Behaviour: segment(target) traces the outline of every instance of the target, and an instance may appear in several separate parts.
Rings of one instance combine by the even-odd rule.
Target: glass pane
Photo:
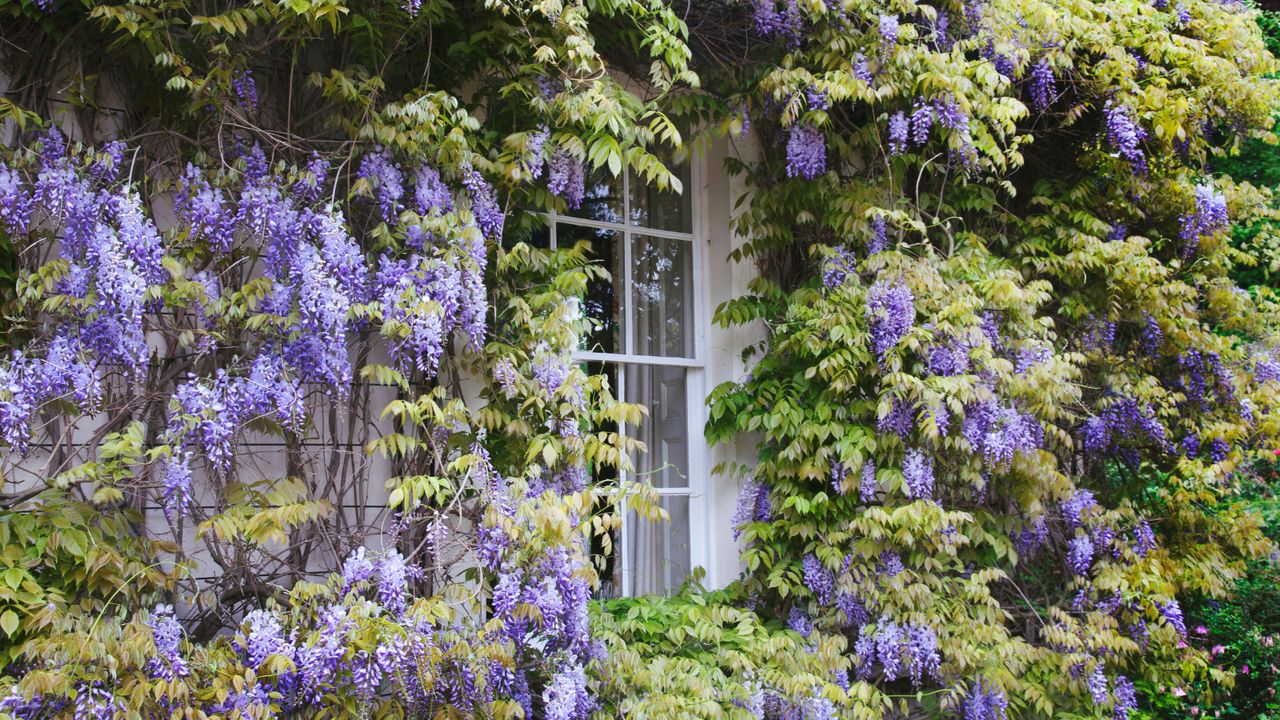
[[[519,242],[523,242],[540,249],[546,249],[550,247],[550,227],[549,220],[544,216],[534,212],[513,212],[508,215],[503,230],[502,244],[509,249]]]
[[[634,354],[670,357],[694,357],[692,245],[689,241],[638,236],[633,239],[633,308],[636,331]]]
[[[639,427],[626,427],[627,434],[643,443],[645,448],[632,458],[636,478],[647,481],[657,488],[688,488],[689,430],[687,412],[686,369],[679,367],[636,365],[625,365],[624,401],[647,406],[649,413]]]
[[[550,230],[549,226],[542,226],[528,229],[527,231],[516,234],[514,240],[516,242],[524,242],[535,248],[546,250],[550,248]],[[504,241],[506,240],[506,236],[504,236]],[[514,245],[514,241],[510,244]]]
[[[659,190],[655,184],[646,183],[643,178],[630,171],[630,220],[633,225],[669,231],[692,233],[691,197],[692,193],[689,165],[687,161],[677,164],[664,160],[669,170],[681,180],[682,192],[678,194],[672,190]]]
[[[622,224],[624,215],[623,204],[623,181],[621,176],[614,177],[606,167],[596,170],[588,170],[584,185],[584,199],[582,205],[576,210],[570,209],[565,212],[569,216]]]
[[[557,247],[570,248],[582,240],[591,244],[591,255],[613,278],[594,279],[589,282],[584,303],[584,313],[593,321],[595,326],[583,340],[582,351],[594,352],[623,353],[622,298],[621,286],[623,277],[624,249],[621,233],[616,231],[558,223],[556,231]]]
[[[669,522],[658,522],[640,518],[635,512],[629,512],[625,520],[627,566],[631,581],[630,590],[632,595],[669,594],[676,590],[689,574],[691,562],[690,498],[686,496],[668,496],[662,498],[660,503],[670,516]]]

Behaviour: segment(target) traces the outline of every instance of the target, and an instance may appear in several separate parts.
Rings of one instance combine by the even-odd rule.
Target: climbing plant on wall
[[[18,282],[5,312],[14,348],[0,367],[0,429],[5,474],[0,630],[7,638],[1,711],[20,717],[191,716],[636,717],[1135,717],[1169,686],[1210,694],[1229,681],[1185,627],[1183,601],[1224,596],[1273,548],[1239,498],[1276,442],[1276,304],[1270,290],[1235,285],[1275,244],[1263,222],[1247,244],[1226,242],[1230,228],[1268,214],[1268,190],[1213,171],[1248,138],[1270,138],[1274,65],[1248,6],[1215,0],[966,2],[483,2],[24,0],[1,7],[7,144],[0,170],[0,227]],[[647,488],[589,481],[639,450],[613,430],[644,419],[570,359],[589,323],[578,300],[602,273],[586,247],[538,249],[539,211],[577,206],[588,174],[630,171],[662,188],[679,185],[657,157],[718,134],[742,150],[728,162],[750,187],[735,229],[747,240],[730,259],[758,269],[750,294],[720,306],[719,322],[764,327],[747,376],[712,392],[708,440],[758,439],[758,457],[738,468],[744,579],[724,592],[590,604],[623,497],[644,515],[661,516]],[[363,503],[385,485],[386,506]]]

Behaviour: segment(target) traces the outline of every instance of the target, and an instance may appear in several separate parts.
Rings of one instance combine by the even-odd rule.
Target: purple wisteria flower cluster
[[[1047,59],[1042,59],[1033,66],[1030,78],[1030,91],[1033,107],[1038,111],[1043,112],[1051,106],[1057,95],[1055,74]]]
[[[1202,239],[1211,237],[1226,229],[1230,223],[1225,197],[1220,190],[1210,183],[1203,183],[1195,186],[1195,204],[1193,209],[1180,217],[1180,236],[1184,244],[1182,252],[1184,257],[1188,257],[1194,253]]]
[[[937,681],[941,662],[937,634],[933,629],[925,625],[901,624],[883,618],[874,626],[869,625],[862,627],[854,649],[858,678],[869,681],[877,669],[885,681],[892,682],[903,676],[909,677],[914,686],[920,687],[926,675]]]
[[[912,449],[907,452],[903,462],[902,471],[905,485],[904,491],[907,496],[914,499],[932,499],[934,484],[934,474],[933,459],[918,449]]]
[[[994,399],[987,402],[975,404],[966,408],[961,433],[974,449],[980,452],[989,469],[1007,468],[1016,455],[1031,452],[1043,445],[1044,430],[1039,421],[1031,414],[1021,411],[1012,405],[1003,404]]]
[[[911,149],[925,146],[928,142],[933,128],[936,125],[951,133],[951,144],[949,152],[953,160],[966,167],[976,162],[976,149],[973,144],[969,119],[953,96],[929,100],[918,98],[914,101],[911,112],[897,111],[889,116],[887,131],[889,156],[899,156]]]
[[[1113,400],[1100,414],[1086,420],[1083,427],[1084,448],[1087,452],[1100,457],[1115,455],[1132,465],[1138,462],[1138,449],[1132,443],[1144,441],[1165,452],[1171,449],[1165,429],[1150,406],[1139,402],[1131,397],[1121,397]]]
[[[220,369],[212,379],[190,378],[179,384],[173,396],[165,437],[166,442],[178,449],[166,468],[166,495],[179,500],[187,496],[186,486],[190,479],[190,450],[199,449],[216,475],[225,476],[231,469],[235,439],[243,427],[254,420],[269,419],[292,431],[299,431],[305,419],[302,388],[296,377],[291,377],[278,356],[268,353],[257,357],[244,376],[232,376]]]
[[[790,47],[798,46],[803,25],[803,17],[797,0],[781,0],[781,9],[778,0],[751,0],[756,30],[761,35],[766,37],[775,36],[781,39]]]
[[[1007,720],[1008,701],[1003,691],[999,686],[982,679],[977,682],[969,691],[961,705],[965,720]]]
[[[826,150],[825,137],[821,131],[812,125],[798,124],[792,126],[789,131],[789,137],[786,149],[788,162],[787,169],[787,177],[799,177],[805,179],[813,179],[823,174],[826,170]]]
[[[341,578],[334,578],[330,593],[312,593],[310,600],[292,603],[290,614],[268,606],[247,612],[229,646],[232,657],[221,656],[218,662],[237,662],[252,672],[243,687],[228,694],[224,700],[198,700],[195,693],[161,701],[174,710],[188,708],[219,715],[251,713],[255,716],[289,717],[334,698],[345,698],[366,712],[387,698],[394,698],[406,714],[424,718],[444,714],[466,716],[487,711],[496,699],[516,703],[531,718],[535,705],[532,687],[541,671],[529,668],[529,657],[503,662],[489,653],[509,652],[508,639],[463,633],[455,624],[406,604],[408,581],[418,574],[393,550],[374,560],[361,547],[347,558]],[[559,629],[520,640],[534,653],[548,652],[542,662],[553,669],[542,683],[541,710],[558,720],[585,720],[596,706],[586,687],[584,656],[566,654]],[[75,700],[38,696],[28,699],[16,693],[0,700],[0,710],[21,720],[49,717],[71,707],[77,719],[117,717],[126,711],[124,704],[99,682],[79,682]],[[149,676],[166,681],[193,676],[193,665],[182,652],[182,630],[171,607],[159,606],[145,619],[155,650],[144,666]],[[535,604],[544,619],[553,616],[585,626],[585,600],[574,603],[551,587],[557,582],[574,582],[572,575],[561,573],[556,577],[538,575],[540,590],[524,600]],[[567,616],[555,608],[570,605],[580,609]],[[527,619],[519,626],[528,631],[532,626]]]
[[[770,490],[768,486],[753,480],[748,480],[740,491],[736,508],[731,523],[735,529],[734,534],[735,541],[741,537],[743,527],[747,524],[753,522],[768,522],[772,516],[772,506],[770,498]]]
[[[1145,129],[1135,120],[1131,109],[1124,105],[1109,100],[1104,107],[1104,111],[1108,142],[1113,150],[1121,157],[1128,161],[1134,170],[1140,174],[1146,174],[1147,164],[1145,154],[1141,146],[1147,135]]]
[[[433,376],[453,332],[460,332],[477,348],[485,341],[488,303],[484,280],[487,240],[498,237],[505,217],[492,187],[473,169],[458,176],[460,203],[435,167],[408,173],[388,150],[374,150],[361,160],[357,174],[371,193],[379,219],[417,251],[406,257],[393,248],[371,263],[340,204],[320,201],[331,185],[328,159],[314,155],[302,170],[271,163],[260,145],[234,144],[232,168],[213,175],[189,164],[173,187],[173,224],[163,234],[125,172],[126,144],[114,141],[98,149],[69,145],[57,130],[51,130],[26,154],[0,166],[0,230],[15,236],[36,231],[60,237],[56,251],[66,268],[54,276],[49,294],[60,297],[49,320],[51,341],[41,341],[0,360],[0,443],[21,451],[30,443],[44,409],[54,402],[73,403],[85,414],[98,409],[107,390],[133,383],[148,373],[156,330],[178,323],[173,334],[192,344],[197,356],[222,355],[221,368],[211,375],[177,378],[162,439],[170,451],[156,458],[156,494],[167,518],[174,522],[190,513],[196,500],[193,479],[200,460],[216,478],[230,474],[237,441],[246,428],[267,424],[294,435],[304,430],[307,383],[339,399],[353,380],[352,349],[356,334],[377,321],[399,368]],[[237,269],[254,266],[253,276]]]
[[[857,259],[852,251],[844,247],[837,247],[826,261],[823,270],[823,284],[828,290],[832,290],[844,284],[847,279],[856,272]]]
[[[866,304],[866,314],[870,329],[872,347],[878,357],[883,360],[887,354],[913,327],[915,320],[914,295],[906,285],[881,279],[868,290]]]

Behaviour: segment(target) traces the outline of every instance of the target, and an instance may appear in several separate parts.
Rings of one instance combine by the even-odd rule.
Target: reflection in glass
[[[593,327],[583,339],[581,350],[589,352],[622,353],[624,349],[622,343],[622,295],[624,248],[620,232],[616,231],[559,223],[556,232],[557,247],[570,248],[580,241],[590,242],[592,259],[611,274],[613,278],[594,278],[589,282],[584,300],[584,311],[587,317],[593,321]]]
[[[634,595],[655,594],[669,594],[675,591],[687,577],[690,571],[691,557],[690,498],[686,496],[668,496],[661,499],[661,504],[670,516],[670,522],[651,521],[641,518],[634,512],[629,512],[624,523],[627,534],[626,550],[628,571],[631,576],[630,594]]]
[[[669,170],[680,179],[684,191],[677,193],[672,190],[659,190],[655,184],[646,183],[644,179],[632,171],[629,179],[630,199],[630,220],[633,225],[675,232],[692,233],[691,196],[692,192],[689,165],[687,161],[678,165],[664,159]]]
[[[544,225],[530,228],[526,231],[516,234],[514,238],[515,242],[524,242],[535,248],[546,250],[550,248],[550,230],[549,226]],[[506,235],[504,235],[504,242],[506,239]]]
[[[694,357],[692,270],[692,244],[685,240],[635,236],[632,254],[633,261],[632,296],[635,331],[635,354],[675,357]]]
[[[606,167],[595,170],[583,169],[586,173],[584,199],[582,205],[577,210],[571,209],[566,212],[568,216],[613,223],[622,223],[624,218],[623,201],[623,181],[621,176],[614,177]]]
[[[689,432],[687,414],[686,369],[681,367],[645,365],[625,365],[624,401],[644,405],[648,410],[648,415],[638,427],[627,426],[627,434],[644,443],[645,449],[632,457],[635,477],[658,488],[688,488],[688,438]]]

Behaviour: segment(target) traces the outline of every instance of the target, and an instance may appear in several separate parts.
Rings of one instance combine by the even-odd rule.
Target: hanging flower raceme
[[[1227,228],[1230,222],[1225,199],[1221,191],[1209,182],[1195,186],[1195,207],[1180,217],[1180,236],[1184,243],[1182,254],[1187,257],[1193,254],[1202,239],[1212,237]]]
[[[787,146],[787,176],[812,180],[826,171],[826,149],[825,136],[814,126],[798,123],[790,128]]]
[[[1146,138],[1146,132],[1133,117],[1131,109],[1126,106],[1109,100],[1104,107],[1104,112],[1108,143],[1117,154],[1129,162],[1133,169],[1140,174],[1147,173],[1147,162],[1141,144]]]
[[[201,170],[193,164],[188,164],[175,195],[175,212],[180,222],[188,228],[193,240],[203,240],[214,252],[225,253],[230,252],[234,239],[234,215],[221,189],[211,186],[205,179]]]
[[[1047,59],[1042,59],[1032,68],[1030,90],[1033,107],[1038,111],[1042,112],[1048,109],[1054,101],[1056,94],[1056,82],[1054,72]]]
[[[551,194],[563,199],[568,207],[575,210],[581,207],[585,193],[585,176],[582,161],[566,150],[562,148],[557,150],[550,161],[548,175],[548,190]]]
[[[914,324],[915,317],[914,296],[909,288],[902,284],[880,279],[867,293],[866,310],[867,319],[870,325],[871,343],[876,354],[882,361],[887,354],[910,330]]]
[[[397,222],[402,206],[401,202],[405,193],[403,171],[386,149],[378,149],[364,156],[361,162],[358,173],[359,178],[369,183],[373,189],[373,195],[381,211],[381,219],[391,225]]]

